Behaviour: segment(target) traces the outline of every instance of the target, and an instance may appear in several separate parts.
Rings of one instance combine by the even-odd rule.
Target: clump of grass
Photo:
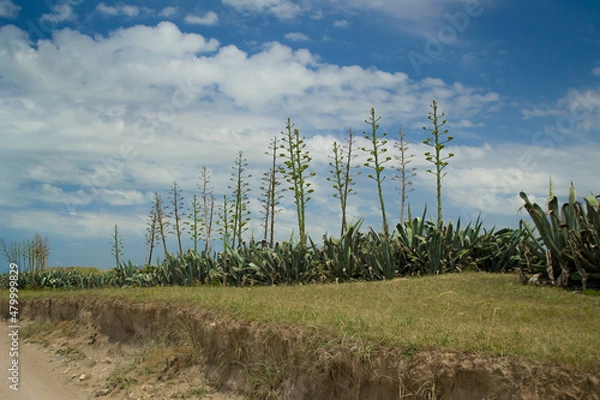
[[[121,365],[117,368],[109,375],[106,385],[109,390],[126,390],[130,387],[138,382],[137,378],[131,376],[135,371],[139,360],[136,356],[129,362]]]
[[[112,390],[113,389],[126,390],[131,386],[137,383],[137,379],[127,376],[121,373],[113,373],[108,379],[107,384],[108,388]]]
[[[18,334],[23,338],[29,339],[34,342],[40,338],[53,331],[56,327],[56,323],[48,319],[42,319],[38,320],[32,321],[22,326]]]
[[[211,391],[205,387],[198,387],[200,388],[195,388],[188,391],[179,395],[175,395],[171,398],[188,399],[193,398],[197,398],[201,399],[205,397],[207,395],[211,393]]]
[[[70,346],[65,343],[63,343],[54,353],[67,361],[81,360],[85,358],[85,355],[75,348]]]

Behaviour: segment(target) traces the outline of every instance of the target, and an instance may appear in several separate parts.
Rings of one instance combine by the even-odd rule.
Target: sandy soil
[[[102,335],[98,335],[91,327],[85,328],[78,327],[77,331],[68,332],[67,323],[57,325],[57,331],[45,335],[39,340],[19,339],[19,350],[18,354],[19,378],[18,391],[11,389],[9,380],[11,363],[13,359],[10,354],[11,343],[10,332],[6,324],[2,324],[2,338],[0,342],[0,369],[4,374],[0,388],[0,400],[60,400],[113,399],[136,400],[181,398],[211,400],[242,400],[239,396],[217,392],[204,382],[202,374],[199,370],[182,380],[173,374],[169,377],[151,374],[128,385],[126,389],[114,388],[107,390],[109,378],[115,376],[124,365],[130,365],[140,350],[135,347],[125,348],[108,342]],[[196,387],[201,387],[202,391],[191,392]],[[21,323],[22,328],[31,322],[26,321]]]
[[[18,364],[19,368],[19,378],[18,391],[10,389],[9,370],[13,358],[9,354],[12,339],[8,336],[9,330],[6,324],[2,324],[2,332],[0,344],[0,370],[3,374],[0,389],[0,399],[33,400],[45,399],[49,400],[68,399],[78,400],[90,398],[90,390],[83,389],[72,384],[67,376],[58,370],[60,363],[58,359],[46,350],[21,338],[19,344]]]

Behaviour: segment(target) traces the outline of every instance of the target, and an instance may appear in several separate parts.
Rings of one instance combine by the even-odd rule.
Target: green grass
[[[482,352],[490,354],[523,357],[550,364],[572,366],[593,373],[600,373],[600,297],[580,294],[553,288],[535,288],[521,285],[518,276],[480,273],[461,273],[378,282],[363,282],[340,284],[240,288],[236,287],[181,287],[110,289],[82,291],[20,291],[20,298],[96,296],[128,299],[138,302],[162,302],[183,307],[192,306],[215,311],[245,320],[276,324],[286,323],[314,329],[346,339],[350,338],[399,348],[407,353],[425,349],[439,349],[447,351]],[[1,291],[0,295],[6,296],[7,291]]]
[[[78,271],[82,273],[90,273],[95,275],[106,272],[106,270],[102,270],[95,267],[83,266],[72,266],[68,267],[51,267],[47,269],[50,270],[74,270]]]

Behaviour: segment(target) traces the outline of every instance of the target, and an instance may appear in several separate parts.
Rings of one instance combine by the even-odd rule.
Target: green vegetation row
[[[228,286],[295,284],[364,280],[373,281],[405,276],[441,274],[469,270],[492,272],[520,271],[523,284],[534,278],[536,283],[570,288],[600,288],[600,203],[596,197],[587,195],[585,208],[577,199],[575,189],[571,186],[569,201],[560,208],[551,186],[547,212],[528,200],[526,193],[521,194],[535,227],[523,222],[518,229],[485,230],[479,220],[462,228],[460,218],[456,224],[439,224],[426,219],[426,209],[421,217],[410,218],[398,226],[392,235],[378,233],[371,228],[365,233],[360,230],[360,224],[350,224],[340,239],[324,235],[322,243],[318,244],[308,237],[309,245],[291,240],[270,246],[263,243],[242,244],[236,248],[226,246],[224,251],[211,256],[207,252],[189,251],[181,255],[169,255],[163,262],[153,266],[138,267],[129,262],[101,274],[94,274],[73,269],[47,269],[40,271],[26,271],[19,274],[19,288],[93,288],[135,286],[195,285],[210,284]],[[0,275],[0,287],[9,288],[9,274]]]
[[[360,224],[349,225],[344,235],[339,238],[324,236],[321,245],[309,238],[308,246],[293,241],[278,243],[272,247],[261,244],[242,245],[235,249],[229,247],[214,256],[201,252],[188,251],[181,256],[171,255],[158,265],[141,267],[135,266],[130,262],[122,263],[118,267],[99,274],[86,273],[75,269],[56,269],[37,272],[24,272],[19,275],[19,287],[24,288],[100,288],[104,287],[217,284],[230,286],[296,284],[300,283],[369,280],[383,280],[403,276],[439,274],[467,270],[481,270],[491,272],[512,271],[524,265],[525,259],[521,243],[527,239],[527,232],[523,230],[504,229],[497,231],[485,231],[479,221],[462,228],[459,220],[455,226],[451,223],[440,228],[434,222],[424,220],[425,212],[421,218],[413,218],[398,226],[395,235],[382,235],[371,229],[365,233],[360,231]],[[4,275],[1,282],[3,287],[8,286],[8,276]]]
[[[203,247],[205,253],[211,253],[212,242],[219,238],[223,247],[239,248],[245,242],[251,219],[248,163],[240,149],[234,162],[227,193],[214,195],[210,170],[203,165],[200,173],[199,194],[194,193],[186,211],[181,187],[174,181],[169,191],[168,201],[164,201],[159,193],[155,191],[147,220],[146,239],[147,248],[146,263],[151,265],[156,248],[161,248],[164,258],[168,259],[171,252],[167,243],[169,235],[175,238],[178,246],[177,254],[183,258],[182,238],[187,231],[194,253]],[[348,129],[344,144],[333,141],[333,154],[329,155],[330,176],[325,179],[332,183],[333,197],[338,198],[341,214],[341,236],[346,231],[349,196],[354,194],[355,176],[361,173],[354,170],[362,167],[368,170],[367,178],[376,184],[382,221],[381,234],[391,234],[384,199],[384,181],[388,178],[401,182],[397,188],[401,194],[400,224],[404,222],[409,192],[413,191],[411,179],[416,175],[416,168],[408,168],[413,156],[408,154],[410,142],[406,141],[402,129],[399,130],[399,140],[393,143],[397,150],[396,155],[390,152],[387,132],[379,132],[381,117],[371,108],[369,118],[364,121],[370,128],[363,132],[364,141],[362,146],[357,147],[353,129]],[[269,170],[263,174],[258,199],[261,204],[262,241],[270,245],[274,245],[276,214],[281,211],[280,203],[285,198],[294,205],[300,245],[307,245],[308,237],[306,231],[306,208],[314,193],[312,180],[316,174],[311,168],[312,157],[307,147],[305,138],[289,117],[280,138],[274,136],[266,153],[271,161]],[[433,99],[428,118],[433,125],[431,129],[422,127],[431,135],[422,142],[431,148],[433,152],[424,152],[425,160],[434,166],[426,171],[436,177],[437,209],[438,226],[442,223],[442,206],[441,183],[445,174],[444,170],[453,154],[445,154],[445,146],[453,139],[443,127],[446,123],[443,112],[438,112],[437,102]],[[112,253],[115,258],[115,266],[119,267],[124,248],[116,224],[112,238]],[[354,164],[357,149],[365,155],[362,165]],[[390,176],[389,168],[397,170],[398,174]]]

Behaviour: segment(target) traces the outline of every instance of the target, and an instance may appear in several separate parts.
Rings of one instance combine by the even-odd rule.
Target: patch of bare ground
[[[42,388],[42,397],[37,394],[28,396],[21,393],[21,398],[53,400],[106,398],[107,399],[188,399],[239,400],[243,398],[234,394],[220,393],[204,378],[202,358],[184,343],[177,343],[169,340],[153,339],[137,342],[128,340],[116,341],[101,333],[98,328],[86,321],[38,318],[33,320],[29,319],[21,322],[21,334],[25,336],[24,343],[27,347],[27,351],[21,352],[20,362],[26,366],[34,362],[38,364],[34,376],[27,376],[21,387],[27,392],[32,381],[36,380]],[[68,386],[53,393],[44,390],[52,380],[61,382],[59,386]]]
[[[223,393],[233,393],[252,399],[326,400],[333,399],[442,399],[446,400],[491,399],[600,399],[600,380],[598,376],[563,366],[552,366],[521,359],[474,354],[390,348],[350,337],[342,338],[289,325],[274,325],[245,322],[214,313],[190,308],[182,309],[162,303],[144,304],[115,299],[79,298],[25,300],[21,307],[21,314],[34,321],[60,321],[47,330],[32,327],[32,339],[57,350],[66,347],[73,356],[63,366],[76,382],[85,372],[79,366],[87,365],[90,376],[76,384],[93,389],[94,395],[125,399],[182,398],[237,398]]]

